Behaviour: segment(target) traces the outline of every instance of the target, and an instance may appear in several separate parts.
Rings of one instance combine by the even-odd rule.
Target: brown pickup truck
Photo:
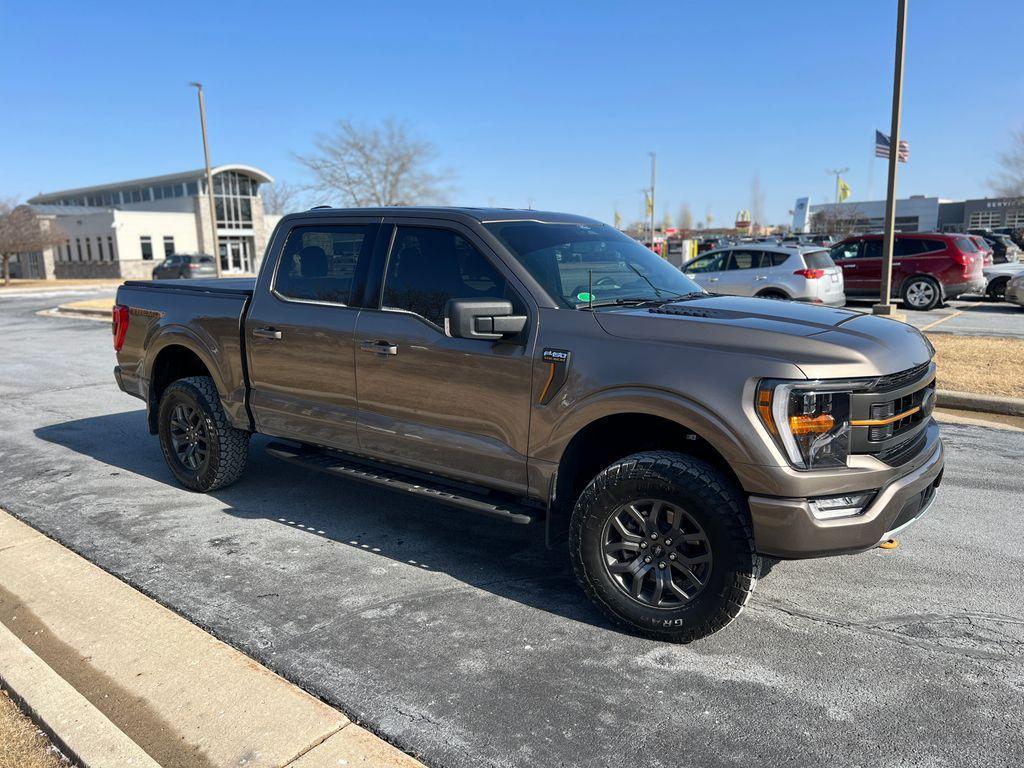
[[[498,209],[403,208],[354,210],[318,209],[285,217],[275,230],[257,279],[130,281],[119,289],[113,327],[118,385],[147,403],[149,424],[177,481],[189,489],[212,492],[241,478],[252,434],[268,435],[264,450],[284,460],[516,523],[542,522],[549,545],[566,541],[581,587],[609,617],[651,637],[685,642],[719,630],[740,613],[769,561],[865,551],[918,519],[931,504],[943,472],[943,449],[932,411],[935,370],[930,343],[909,325],[850,311],[783,301],[710,295],[657,255],[608,225],[574,215]]]

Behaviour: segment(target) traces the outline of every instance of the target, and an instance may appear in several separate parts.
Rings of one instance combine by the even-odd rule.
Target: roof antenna
[[[589,268],[588,273],[588,297],[589,309],[592,313],[593,309],[593,294],[592,290],[593,284],[593,270]]]

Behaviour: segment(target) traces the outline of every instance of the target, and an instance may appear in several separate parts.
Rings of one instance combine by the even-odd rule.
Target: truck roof
[[[424,216],[466,217],[482,222],[531,220],[531,221],[593,224],[602,223],[594,219],[574,214],[537,210],[487,207],[425,206],[400,206],[357,208],[338,208],[327,206],[319,206],[306,211],[289,214],[289,218],[293,217],[302,218],[319,215],[332,216],[342,215],[363,216],[402,216],[407,217]]]

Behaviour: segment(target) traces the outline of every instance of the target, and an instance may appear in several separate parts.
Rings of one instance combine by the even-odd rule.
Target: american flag
[[[891,142],[889,137],[876,129],[875,144],[875,156],[878,157],[888,159],[890,155]],[[899,140],[897,161],[906,163],[909,159],[909,146],[908,142],[904,140]]]

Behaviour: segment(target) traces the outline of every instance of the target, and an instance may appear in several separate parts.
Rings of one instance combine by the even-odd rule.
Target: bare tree
[[[839,206],[829,205],[810,216],[811,231],[821,234],[833,235],[844,237],[862,228],[866,220],[859,210],[854,206]]]
[[[271,214],[278,214],[282,215],[299,210],[304,207],[300,201],[303,191],[302,187],[284,182],[274,182],[276,183],[261,186],[260,192],[263,202],[265,212]]]
[[[680,208],[677,219],[677,227],[683,230],[691,230],[693,227],[693,217],[688,203],[684,203]]]
[[[999,196],[1008,197],[1024,196],[1024,126],[1012,132],[1010,149],[998,155],[1001,169],[994,179],[989,182],[990,186]]]
[[[444,203],[451,173],[433,168],[438,152],[432,143],[412,137],[406,124],[389,118],[379,126],[370,127],[358,125],[348,120],[339,120],[333,134],[318,136],[315,142],[316,152],[309,155],[296,155],[297,159],[314,174],[313,188],[322,193],[341,197],[346,204],[355,207]]]
[[[23,205],[17,205],[15,199],[0,200],[0,255],[4,285],[10,286],[10,259],[19,254],[27,254],[39,252],[64,242],[65,236],[53,221],[39,217],[31,207]]]

